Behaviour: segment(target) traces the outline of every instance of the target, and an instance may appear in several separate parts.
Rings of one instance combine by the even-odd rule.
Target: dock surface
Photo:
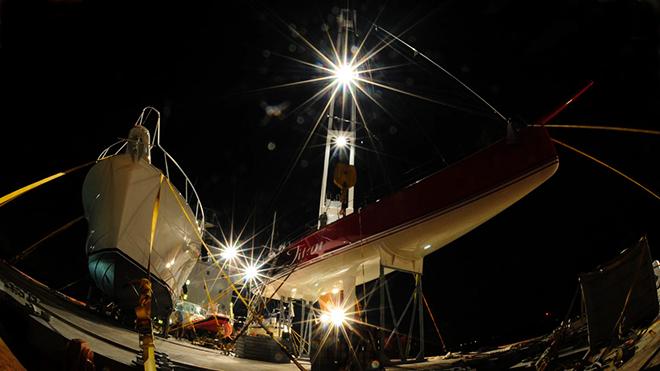
[[[37,347],[53,347],[52,352],[58,352],[58,344],[65,344],[72,339],[81,339],[88,343],[93,352],[98,355],[130,368],[134,367],[134,362],[140,352],[137,332],[119,326],[85,308],[84,304],[55,291],[38,282],[4,262],[0,262],[0,290],[3,294],[3,305],[12,304],[5,302],[10,301],[23,309],[31,324],[29,328],[31,345]],[[165,353],[176,368],[189,369],[232,371],[259,370],[270,371],[299,370],[293,363],[279,364],[239,358],[226,354],[221,351],[197,346],[186,341],[172,338],[164,339],[156,336],[155,343],[156,352]],[[430,358],[428,362],[396,366],[391,369],[434,369],[443,368],[456,362]],[[303,360],[301,363],[306,370],[311,369],[310,363]]]
[[[87,308],[85,304],[51,289],[4,262],[0,260],[0,304],[13,307],[26,320],[24,339],[28,342],[27,346],[38,349],[37,353],[53,360],[63,360],[64,350],[71,339],[81,339],[88,343],[95,356],[95,362],[100,357],[112,370],[125,369],[137,369],[135,362],[140,351],[137,333],[121,326]],[[210,370],[233,371],[262,370],[266,371],[287,370],[299,370],[293,363],[279,364],[239,358],[221,351],[194,345],[184,340],[156,337],[155,342],[156,351],[167,355],[175,369],[186,370]],[[469,364],[476,360],[493,360],[505,355],[508,350],[506,346],[489,352],[458,354],[454,354],[447,357],[427,357],[425,362],[402,364],[387,368],[387,370],[474,370]],[[633,370],[642,367],[660,367],[660,318],[647,328],[638,344],[635,356],[618,369]],[[526,369],[532,366],[533,362],[520,362],[514,369]],[[312,369],[309,362],[299,361],[306,370]]]

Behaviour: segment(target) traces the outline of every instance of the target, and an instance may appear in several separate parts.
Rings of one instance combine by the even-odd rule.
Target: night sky
[[[255,1],[227,2],[121,2],[0,0],[0,120],[2,131],[0,150],[0,195],[49,175],[95,159],[104,147],[125,136],[144,106],[153,105],[162,112],[162,145],[179,161],[194,182],[205,206],[226,231],[232,223],[256,231],[267,230],[275,209],[280,217],[275,242],[284,243],[316,223],[323,150],[323,130],[316,132],[297,163],[292,163],[319,114],[324,100],[298,107],[324,85],[318,83],[278,89],[263,88],[318,77],[319,71],[290,58],[317,64],[319,58],[289,31],[290,24],[327,54],[331,52],[323,28],[336,35],[335,13],[347,3],[298,1],[267,3]],[[404,39],[467,83],[507,116],[520,123],[534,123],[593,80],[594,86],[551,123],[582,124],[660,129],[660,9],[654,1],[490,1],[476,2],[457,1],[358,1],[348,4],[358,12],[358,29],[364,37],[373,21]],[[550,331],[562,319],[576,288],[578,273],[592,270],[647,233],[654,257],[660,257],[660,202],[630,183],[585,158],[559,147],[560,169],[554,177],[517,204],[425,260],[424,290],[450,348],[475,339],[479,345],[518,340]],[[432,103],[378,88],[368,88],[387,111],[362,96],[359,100],[375,142],[359,128],[357,206],[370,202],[467,155],[504,134],[504,124],[482,104],[436,68],[397,42],[372,58],[371,67],[399,66],[373,74],[380,81],[443,103]],[[0,256],[7,258],[83,212],[80,193],[85,170],[57,180],[0,209]],[[549,129],[552,136],[598,157],[660,193],[660,136],[583,130]],[[18,266],[56,289],[77,281],[63,291],[75,294],[86,291],[85,230],[84,221],[47,243]],[[364,45],[373,48],[385,34],[373,31]],[[266,243],[268,232],[257,235],[256,244]],[[286,107],[280,114],[273,114],[273,107]]]

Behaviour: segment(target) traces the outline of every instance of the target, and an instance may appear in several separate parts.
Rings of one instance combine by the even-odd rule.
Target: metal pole
[[[405,352],[405,359],[407,362],[409,356],[412,342],[412,338],[415,321],[416,317],[415,319],[416,314],[414,304],[411,310],[411,319],[409,327],[408,334],[407,342]],[[413,289],[413,299],[415,300],[415,304],[419,304],[419,298],[416,293],[416,276],[413,276],[415,280],[415,286]]]
[[[425,344],[424,323],[423,301],[422,278],[422,274],[418,272],[417,276],[417,293],[419,317],[419,330],[420,346],[420,350],[416,358],[417,361],[424,361]]]
[[[306,331],[305,314],[306,305],[304,299],[301,299],[301,315],[300,336],[301,340],[300,344],[298,348],[298,357],[300,357],[304,352],[304,346],[306,338],[306,334],[305,329]]]
[[[334,109],[334,97],[329,106],[328,117],[328,132],[326,136],[326,142],[324,158],[323,176],[322,177],[320,200],[319,213],[319,217],[325,212],[327,192],[327,181],[329,165],[330,154],[331,146],[331,138],[329,134],[332,129],[333,125]],[[321,223],[319,219],[318,224],[318,228],[321,229]]]
[[[282,327],[285,321],[284,314],[284,298],[281,298],[281,300],[279,300],[278,308],[279,312],[277,318],[278,337],[282,337]]]
[[[379,285],[380,283],[379,292],[380,299],[379,304],[380,326],[379,336],[380,346],[380,353],[381,361],[383,362],[387,361],[385,353],[385,343],[384,345],[385,336],[384,332],[385,328],[385,279],[384,268],[382,264],[379,267]]]
[[[346,9],[345,13],[347,18],[344,25],[346,34],[345,37],[346,43],[343,50],[344,56],[345,63],[353,57],[347,54],[354,51],[352,50],[356,43],[356,17],[357,12]],[[357,116],[356,106],[354,100],[352,99],[348,99],[350,119],[349,146],[349,165],[355,165],[356,124]],[[346,213],[348,215],[354,211],[354,200],[355,186],[348,189],[348,203]],[[349,87],[344,87],[344,99],[346,94],[345,91],[349,89]]]
[[[394,334],[398,332],[399,325],[406,315],[409,306],[410,306],[412,298],[409,300],[400,317],[396,317],[394,306],[392,302],[389,286],[386,281],[385,285],[386,287],[386,294],[390,308],[392,319],[394,323],[394,327],[388,337],[387,342],[389,342]],[[396,340],[399,351],[400,358],[403,360],[406,358],[404,354],[400,336],[397,335]]]
[[[307,341],[306,356],[310,358],[311,358],[311,352],[312,332],[312,322],[315,318],[314,316],[314,312],[313,303],[309,301],[309,306],[307,322]]]
[[[356,125],[356,108],[355,104],[351,98],[349,105],[350,104],[351,109],[350,114],[351,119],[350,124],[351,128],[349,142],[349,165],[355,166]],[[346,213],[346,215],[351,214],[354,210],[354,200],[355,186],[349,188],[348,193],[348,203]]]

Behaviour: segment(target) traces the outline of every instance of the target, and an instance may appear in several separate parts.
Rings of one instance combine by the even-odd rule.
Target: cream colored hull
[[[264,296],[271,296],[284,279],[284,283],[277,293],[275,297],[291,297],[314,301],[322,294],[337,288],[350,292],[354,286],[374,279],[379,276],[379,265],[421,273],[423,268],[423,257],[443,247],[482,224],[519,200],[544,182],[553,175],[558,167],[558,160],[555,161],[511,181],[492,191],[438,212],[370,237],[299,265],[287,279],[287,271],[264,286]],[[387,269],[386,273],[392,272]]]

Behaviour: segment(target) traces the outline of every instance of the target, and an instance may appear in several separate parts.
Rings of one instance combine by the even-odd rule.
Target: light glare
[[[334,76],[337,81],[344,85],[352,84],[357,75],[354,67],[350,65],[344,64],[340,64],[334,71]]]
[[[348,143],[348,138],[345,136],[341,135],[336,137],[336,145],[341,148],[345,147]]]
[[[333,324],[337,327],[342,325],[345,319],[345,313],[342,309],[338,308],[335,308],[331,310],[330,314],[330,318]]]
[[[325,312],[320,315],[320,320],[323,324],[327,324],[332,323],[334,326],[338,327],[342,326],[345,321],[346,317],[345,311],[342,309],[337,307],[330,310],[330,312]]]
[[[244,277],[245,281],[248,281],[253,279],[257,277],[258,273],[258,270],[256,266],[252,265],[251,265],[247,267],[244,272]]]
[[[230,245],[226,247],[225,247],[220,256],[226,260],[231,260],[236,257],[238,253],[238,248],[234,245]]]

